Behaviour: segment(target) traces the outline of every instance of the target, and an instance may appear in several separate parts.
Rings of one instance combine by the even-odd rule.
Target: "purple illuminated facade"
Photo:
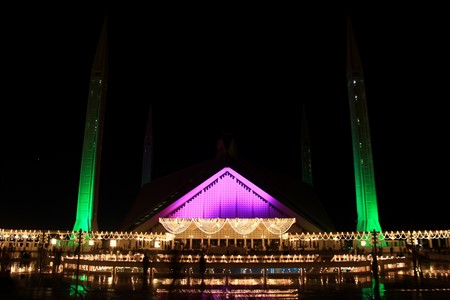
[[[229,167],[225,167],[196,188],[191,191],[168,207],[169,213],[164,217],[179,218],[283,218],[288,217],[289,211],[284,205],[246,179]]]
[[[262,219],[289,218],[294,218],[296,223],[294,227],[308,232],[332,231],[333,227],[324,209],[311,186],[301,182],[297,179],[271,172],[239,159],[220,159],[216,158],[155,180],[143,186],[135,202],[132,206],[124,220],[121,230],[143,232],[158,232],[162,230],[159,218],[194,219],[229,219],[238,218],[247,219],[258,218]]]

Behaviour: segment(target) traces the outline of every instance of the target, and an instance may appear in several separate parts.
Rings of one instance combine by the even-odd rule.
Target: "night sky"
[[[223,130],[232,130],[236,139],[240,157],[261,166],[301,180],[300,144],[302,107],[306,108],[312,146],[313,185],[338,231],[353,231],[356,227],[356,208],[349,110],[346,82],[346,13],[282,15],[234,14],[225,16],[180,17],[169,14],[155,18],[156,12],[147,18],[109,12],[109,76],[105,123],[98,222],[101,230],[115,230],[140,190],[143,141],[149,106],[153,105],[154,147],[153,178],[157,178],[215,157],[216,142]],[[0,229],[72,229],[75,221],[78,186],[91,65],[103,18],[97,10],[91,13],[20,16],[8,30],[2,30],[2,136]],[[449,49],[448,38],[449,19],[435,15],[389,12],[376,16],[368,9],[351,13],[364,69],[380,220],[382,230],[422,230],[450,228],[446,171],[449,167],[448,116]]]

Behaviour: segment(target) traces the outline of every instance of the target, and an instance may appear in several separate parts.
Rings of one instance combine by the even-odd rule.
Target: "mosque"
[[[348,20],[347,77],[354,164],[357,217],[355,232],[337,232],[312,185],[311,148],[306,121],[303,117],[301,142],[302,180],[272,172],[240,158],[233,135],[225,131],[218,141],[215,158],[178,171],[166,176],[151,180],[153,152],[152,109],[150,105],[144,141],[141,190],[116,232],[101,232],[97,222],[102,142],[108,74],[107,19],[104,20],[92,66],[81,165],[76,220],[72,231],[1,231],[2,261],[1,272],[19,273],[26,272],[41,274],[42,270],[54,274],[63,273],[77,280],[71,291],[79,291],[80,283],[98,285],[110,284],[128,276],[134,289],[137,281],[154,286],[157,294],[172,289],[176,276],[171,283],[173,261],[182,263],[185,272],[180,281],[180,294],[185,295],[187,287],[193,290],[207,286],[217,295],[234,290],[235,293],[250,292],[259,295],[271,291],[271,299],[294,295],[297,300],[300,296],[300,287],[310,276],[314,282],[316,277],[325,278],[328,286],[328,276],[341,283],[347,278],[358,278],[357,283],[370,283],[370,274],[408,271],[407,259],[403,255],[394,257],[394,252],[404,255],[408,247],[415,255],[416,243],[428,241],[431,249],[435,239],[438,247],[449,247],[449,231],[397,232],[382,232],[379,222],[369,125],[362,67],[350,22]],[[367,247],[373,251],[389,242],[391,253],[387,256],[368,255],[356,247]],[[23,267],[18,252],[32,250],[34,255],[31,266]],[[205,249],[209,273],[201,273],[197,267]],[[149,252],[154,254],[148,278],[147,267],[141,265]],[[67,253],[62,264],[54,253],[62,249]],[[44,253],[50,253],[49,266],[43,266]],[[180,257],[175,249],[187,250]],[[347,249],[342,245],[348,242],[352,246]],[[385,240],[377,241],[377,234]],[[147,275],[138,277],[142,271]]]
[[[218,142],[216,158],[155,180],[150,180],[152,153],[152,114],[150,105],[148,124],[144,140],[142,176],[142,189],[119,229],[130,232],[165,232],[172,237],[171,247],[240,246],[249,248],[286,247],[292,246],[287,242],[289,234],[311,232],[329,232],[335,229],[320,200],[312,188],[311,151],[306,122],[302,123],[302,181],[271,172],[239,158],[235,141],[232,135],[225,132]],[[101,166],[101,151],[108,72],[107,21],[105,18],[92,67],[81,166],[77,210],[74,231],[99,231],[97,220],[99,173]],[[348,24],[347,79],[350,109],[355,178],[357,217],[357,232],[381,232],[378,214],[369,125],[362,67],[349,19]]]

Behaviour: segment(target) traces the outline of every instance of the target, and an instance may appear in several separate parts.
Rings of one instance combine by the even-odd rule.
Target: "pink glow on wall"
[[[228,167],[223,169],[174,203],[172,213],[166,217],[191,218],[272,218],[279,217],[281,218],[288,217],[275,207],[274,204],[279,204],[278,201],[232,169]]]

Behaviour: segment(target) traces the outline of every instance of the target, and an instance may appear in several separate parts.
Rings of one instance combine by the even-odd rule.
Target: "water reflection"
[[[422,276],[417,276],[411,268],[396,272],[386,272],[381,274],[377,293],[372,276],[365,274],[361,275],[344,272],[339,276],[332,274],[312,276],[302,276],[297,270],[289,269],[282,273],[268,273],[267,277],[261,276],[261,269],[247,269],[243,272],[231,272],[229,276],[220,270],[205,274],[205,288],[202,290],[201,277],[189,271],[171,289],[172,275],[167,269],[167,273],[161,272],[156,276],[143,277],[141,272],[129,273],[115,272],[113,277],[109,272],[101,274],[82,274],[78,279],[79,286],[77,290],[86,293],[86,298],[92,298],[94,294],[101,295],[101,299],[120,298],[122,294],[127,294],[127,300],[138,299],[200,299],[336,299],[381,299],[385,300],[396,299],[450,299],[450,262],[442,261],[423,261],[422,266]],[[74,275],[61,273],[54,277],[50,274],[42,274],[44,280],[36,280],[37,273],[29,274],[21,273],[14,276],[16,281],[26,288],[19,291],[21,299],[28,299],[30,295],[35,295],[36,290],[63,294],[68,296],[76,289],[70,287],[75,281]],[[59,280],[59,285],[49,284],[42,289],[47,281],[55,280]]]

